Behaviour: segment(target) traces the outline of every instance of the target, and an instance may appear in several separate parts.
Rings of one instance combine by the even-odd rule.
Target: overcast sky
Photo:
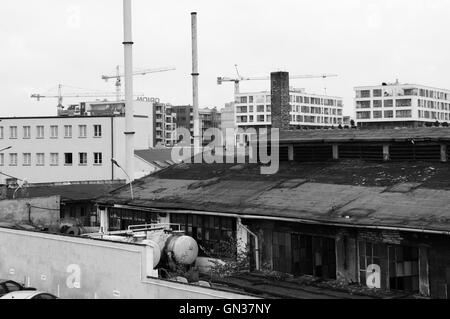
[[[200,107],[222,106],[233,99],[233,83],[218,86],[215,79],[219,76],[235,76],[234,65],[238,63],[242,76],[264,76],[275,70],[287,70],[293,75],[330,73],[339,74],[339,78],[292,81],[291,86],[306,88],[309,92],[322,94],[326,85],[328,94],[344,97],[346,113],[350,113],[353,100],[353,87],[394,81],[397,77],[401,82],[416,83],[450,89],[450,35],[450,0],[279,0],[275,1],[247,0],[214,1],[210,0],[167,0],[161,1],[133,0],[134,50],[134,68],[154,68],[174,65],[178,70],[165,73],[135,77],[135,90],[173,104],[192,104],[190,12],[197,11],[199,24]],[[100,79],[102,74],[114,73],[115,66],[123,63],[122,0],[2,0],[0,11],[0,84],[2,99],[0,116],[56,115],[56,99],[36,101],[29,98],[31,93],[44,93],[59,83],[91,90],[114,91],[114,81],[106,83]],[[269,89],[269,82],[243,82],[241,91],[260,91]]]

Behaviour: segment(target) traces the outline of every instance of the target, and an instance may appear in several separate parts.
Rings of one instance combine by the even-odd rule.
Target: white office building
[[[421,85],[411,84],[402,84],[398,82],[392,83],[386,83],[376,86],[362,86],[354,88],[356,94],[355,99],[355,118],[359,127],[371,127],[375,128],[394,127],[418,127],[426,125],[428,123],[432,124],[437,122],[442,123],[450,121],[450,91]]]
[[[127,178],[122,170],[111,162],[112,157],[123,167],[125,167],[125,127],[124,106],[123,102],[98,102],[90,104],[82,103],[81,112],[76,108],[70,108],[64,112],[76,112],[62,116],[34,117],[0,118],[0,183],[6,183],[10,178],[24,180],[30,183],[41,183],[75,181],[123,180]],[[139,150],[153,148],[153,103],[136,102],[135,113],[135,148]],[[88,105],[87,109],[83,108]]]
[[[339,97],[335,97],[311,94],[307,93],[302,89],[298,89],[290,88],[290,121],[289,123],[292,128],[313,128],[338,126],[343,124],[343,100]],[[235,98],[235,123],[237,127],[247,128],[248,127],[265,127],[270,128],[272,124],[271,94],[268,90],[263,92],[245,93],[237,94]]]

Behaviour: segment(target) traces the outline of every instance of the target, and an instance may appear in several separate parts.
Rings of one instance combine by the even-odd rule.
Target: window
[[[11,282],[6,282],[5,285],[8,291],[9,292],[13,292],[22,290],[21,289],[21,288],[18,284]]]
[[[373,107],[376,108],[381,108],[382,106],[382,101],[380,100],[374,100],[373,103]]]
[[[373,97],[381,97],[382,95],[382,90],[380,89],[376,89],[374,90],[373,91]]]
[[[72,126],[70,125],[66,125],[64,126],[65,138],[72,138]]]
[[[17,127],[15,126],[11,126],[10,129],[10,138],[13,139],[17,139]]]
[[[49,127],[51,128],[51,138],[58,138],[58,126],[52,125],[54,126]]]
[[[51,166],[58,166],[59,164],[59,154],[57,153],[51,153],[50,156],[50,162]]]
[[[36,157],[37,166],[44,166],[45,164],[45,157],[44,153],[38,153],[37,152]]]
[[[85,125],[79,125],[79,137],[82,138],[86,138],[87,136],[87,126]]]
[[[4,137],[4,128],[2,125],[0,128],[0,139],[3,139]]]
[[[263,115],[258,115],[257,118],[257,122],[264,122],[265,120],[265,116]]]
[[[18,158],[18,157],[17,153],[10,153],[10,166],[17,166]]]
[[[373,114],[373,118],[376,119],[382,118],[382,111],[374,111]]]
[[[371,117],[371,112],[369,111],[365,111],[363,112],[357,112],[357,119],[370,119]]]
[[[240,103],[247,103],[247,97],[240,97],[239,102]]]
[[[396,100],[396,107],[411,107],[412,103],[411,99],[400,99]]]
[[[239,113],[247,113],[247,106],[237,106],[236,108],[236,112]]]
[[[266,108],[267,113],[268,112],[271,112],[271,105],[268,105]]]
[[[369,101],[357,101],[356,103],[356,107],[357,109],[366,108],[370,108],[371,106],[371,102]]]
[[[44,126],[37,126],[37,138],[39,139],[43,139],[44,137]]]
[[[249,103],[253,103],[254,101],[254,97],[253,96],[249,96]]]
[[[31,127],[29,126],[24,126],[23,129],[23,138],[26,139],[30,139],[31,137]]]
[[[73,154],[71,153],[65,153],[65,164],[66,166],[70,166],[73,165]]]
[[[385,100],[384,103],[384,107],[393,107],[393,100]]]
[[[79,153],[79,164],[82,165],[87,165],[87,153]]]
[[[399,118],[411,118],[412,116],[412,111],[410,110],[397,110],[396,113],[396,117]]]
[[[94,125],[94,137],[101,137],[102,135],[102,126],[100,125]]]
[[[265,106],[263,105],[258,105],[257,108],[257,112],[264,112],[265,110]]]
[[[31,154],[29,153],[24,153],[23,156],[23,166],[31,166]]]
[[[103,163],[102,154],[103,153],[94,153],[94,164],[97,165],[101,165]]]
[[[392,110],[390,111],[384,111],[384,118],[393,118],[393,112]]]
[[[0,166],[4,166],[4,154],[2,154],[4,153],[0,154]]]

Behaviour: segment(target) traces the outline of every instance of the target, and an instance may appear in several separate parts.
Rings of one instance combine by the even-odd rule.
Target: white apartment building
[[[311,94],[307,93],[302,89],[296,89],[290,88],[290,124],[293,128],[300,127],[328,127],[343,125],[343,100],[339,97],[335,97]],[[272,125],[271,92],[265,90],[264,92],[244,93],[237,94],[235,98],[235,123],[237,127],[247,128],[248,127],[269,127]]]
[[[89,181],[127,179],[122,170],[112,164],[111,159],[115,158],[121,166],[125,168],[125,118],[123,112],[115,110],[114,114],[93,116],[64,116],[0,118],[0,183],[4,183],[11,177],[25,180],[30,183],[41,183],[75,181]],[[153,103],[135,102],[137,105],[135,113],[135,146],[137,150],[153,147]]]
[[[355,118],[359,127],[375,127],[379,128],[396,126],[409,127],[416,127],[425,125],[425,123],[446,122],[450,121],[450,91],[421,85],[411,84],[402,84],[398,82],[392,83],[386,83],[376,86],[362,86],[354,88],[356,94],[355,99]]]

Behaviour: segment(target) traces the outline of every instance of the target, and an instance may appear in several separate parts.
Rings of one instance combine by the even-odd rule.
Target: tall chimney
[[[281,130],[289,130],[290,126],[290,95],[289,76],[289,72],[275,72],[271,74],[271,108],[272,124],[272,128],[277,128]]]
[[[197,13],[192,11],[191,15],[192,29],[192,61],[193,95],[193,106],[194,128],[194,151],[196,155],[200,152],[201,142],[201,133],[199,113],[199,90],[198,83],[199,79],[198,56],[198,46],[197,39],[198,41],[197,32]]]
[[[134,179],[134,138],[135,134],[134,129],[134,116],[133,93],[133,52],[132,29],[132,9],[131,0],[123,0],[124,20],[124,39],[123,46],[124,44],[125,74],[125,118],[126,124],[125,133],[126,137],[125,146],[126,150],[125,155],[125,163],[128,182],[132,182]]]

